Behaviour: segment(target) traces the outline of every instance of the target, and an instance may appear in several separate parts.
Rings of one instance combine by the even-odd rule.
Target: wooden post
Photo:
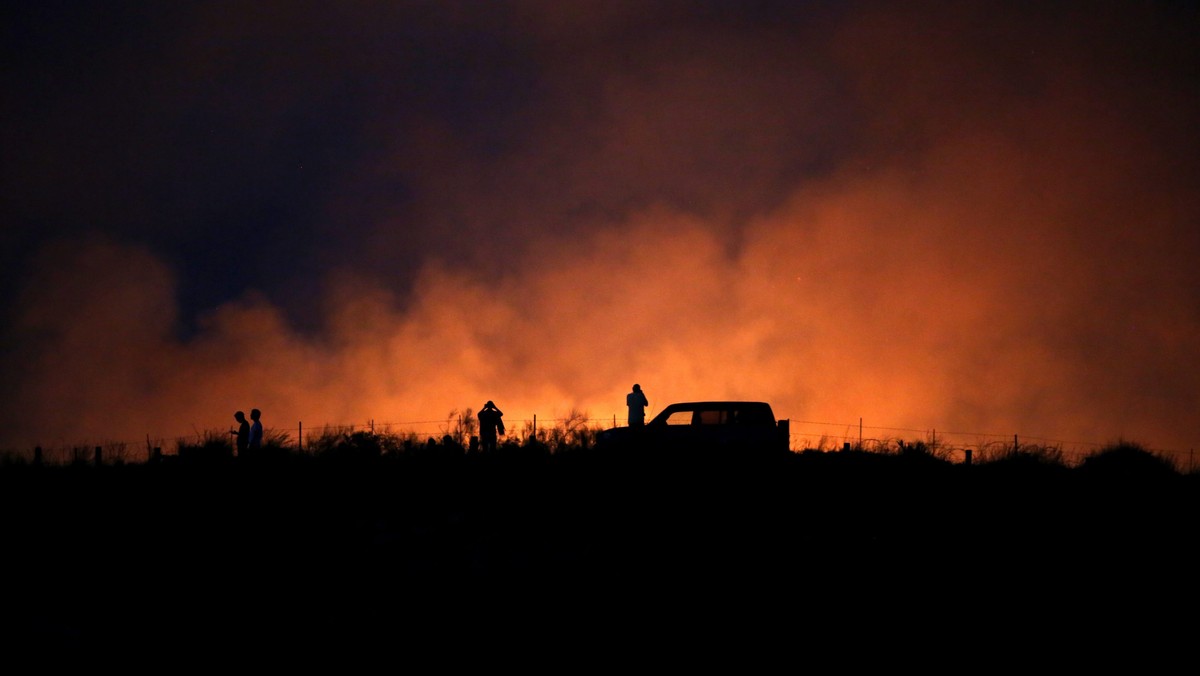
[[[972,450],[967,447],[964,451],[965,459],[964,464],[968,465],[972,465]]]
[[[303,431],[302,421],[299,421],[298,424],[298,439],[297,437],[298,453],[303,451]]]
[[[94,465],[99,468],[102,464],[102,447],[97,445],[94,449]]]
[[[1019,453],[1019,446],[1018,435],[1014,433],[1014,444],[1013,451],[1014,455],[1018,453]]]
[[[33,461],[34,465],[41,465],[43,461],[43,451],[40,446],[36,446],[34,450]]]

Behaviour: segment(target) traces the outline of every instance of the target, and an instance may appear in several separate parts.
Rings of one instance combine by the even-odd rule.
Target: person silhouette
[[[250,417],[253,422],[250,426],[248,438],[248,449],[251,454],[256,454],[262,448],[263,434],[263,428],[261,422],[261,412],[255,408],[250,412]]]
[[[628,426],[639,428],[644,425],[645,411],[645,407],[648,406],[648,401],[639,384],[634,384],[631,392],[627,395],[626,399],[628,410]]]
[[[497,434],[504,434],[504,425],[502,419],[503,414],[490,399],[479,412],[481,451],[486,452],[495,451],[497,447]]]
[[[234,415],[235,420],[239,423],[238,429],[230,433],[236,436],[236,451],[237,457],[243,457],[248,446],[250,431],[250,425],[246,418],[244,412],[239,410]]]

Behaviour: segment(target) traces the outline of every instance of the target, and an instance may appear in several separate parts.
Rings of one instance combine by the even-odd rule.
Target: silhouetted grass
[[[1180,475],[1180,470],[1173,459],[1167,456],[1150,451],[1140,444],[1123,440],[1119,440],[1084,458],[1079,467],[1082,472],[1092,475],[1116,478],[1150,479]]]
[[[197,441],[192,441],[181,439],[176,442],[176,454],[180,459],[192,461],[233,459],[234,455],[234,445],[231,435],[214,431],[208,431],[199,435]]]
[[[968,466],[928,440],[895,440],[843,449],[765,456],[672,453],[614,454],[598,451],[578,425],[506,437],[495,453],[474,452],[451,435],[421,439],[412,434],[331,429],[306,438],[303,451],[285,436],[268,436],[269,452],[249,463],[232,457],[229,435],[199,435],[159,462],[118,465],[0,465],[0,509],[13,516],[0,536],[6,552],[4,579],[14,581],[9,611],[33,619],[19,634],[36,643],[62,641],[83,652],[136,639],[187,653],[197,645],[234,647],[245,633],[291,651],[378,641],[409,650],[441,635],[468,645],[496,636],[519,642],[603,638],[620,642],[630,630],[653,635],[667,625],[701,632],[809,618],[817,626],[857,627],[890,616],[892,632],[911,628],[902,610],[937,608],[955,621],[981,627],[997,608],[1019,607],[1026,616],[1092,597],[1168,598],[1169,579],[1160,574],[1188,560],[1200,486],[1136,444],[1119,442],[1070,467],[1057,447],[996,448]],[[1116,622],[1116,610],[1099,609],[1096,619]]]

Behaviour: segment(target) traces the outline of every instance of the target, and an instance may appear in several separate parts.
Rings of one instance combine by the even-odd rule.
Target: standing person
[[[240,458],[244,456],[249,443],[250,429],[250,425],[246,418],[244,412],[239,410],[234,415],[235,420],[239,423],[238,429],[230,433],[236,436],[236,455]]]
[[[485,452],[497,450],[497,434],[504,434],[504,427],[502,419],[503,414],[490,399],[479,412],[478,417],[480,425],[481,451]]]
[[[263,435],[263,429],[260,418],[262,413],[256,408],[250,412],[250,417],[253,422],[250,426],[248,438],[248,450],[253,455],[258,455],[262,447]]]
[[[645,409],[648,405],[648,401],[639,384],[634,384],[631,392],[627,395],[626,399],[628,410],[628,424],[630,427],[639,428],[644,425]]]

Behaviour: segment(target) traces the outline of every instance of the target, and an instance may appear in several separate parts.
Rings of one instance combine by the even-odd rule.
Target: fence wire
[[[861,422],[842,422],[789,419],[790,447],[794,450],[836,451],[848,448],[886,452],[919,442],[932,451],[948,457],[962,459],[969,450],[982,460],[988,455],[1011,451],[1055,450],[1069,461],[1076,462],[1113,443],[1078,440],[1015,433],[977,432],[865,424]],[[183,447],[232,442],[234,429],[230,427],[173,436],[147,436],[136,441],[116,440],[38,445],[29,448],[0,450],[5,458],[29,461],[34,459],[51,464],[65,464],[81,462],[131,463],[148,461],[155,454],[172,455]],[[447,435],[460,443],[477,433],[478,425],[473,413],[469,416],[464,414],[436,420],[372,420],[350,423],[325,423],[309,426],[300,421],[289,427],[264,427],[265,443],[303,450],[329,436],[362,433],[397,436],[425,443],[428,439],[440,443]],[[531,417],[506,419],[506,437],[524,442],[532,438],[543,440],[550,436],[593,434],[607,428],[624,426],[623,414],[611,413],[603,416]],[[1147,448],[1150,452],[1169,458],[1182,472],[1195,470],[1194,450]]]

